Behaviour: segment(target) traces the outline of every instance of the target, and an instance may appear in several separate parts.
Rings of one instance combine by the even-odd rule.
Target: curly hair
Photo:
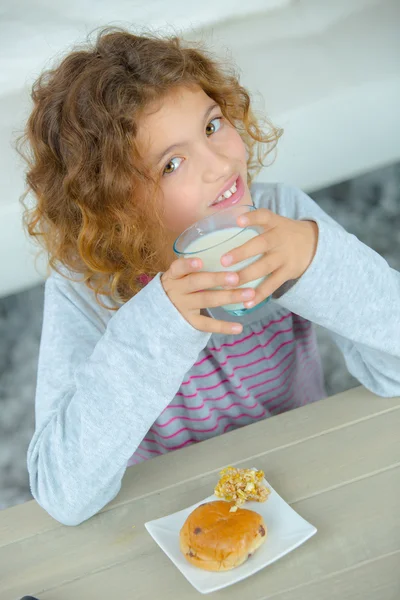
[[[220,106],[222,113],[238,131],[247,149],[249,185],[263,163],[263,159],[275,146],[281,132],[267,121],[268,129],[264,132],[250,107],[250,94],[241,84],[233,66],[216,60],[198,43],[185,42],[177,36],[137,35],[121,29],[102,29],[95,41],[68,54],[56,68],[44,72],[32,86],[33,107],[18,149],[28,164],[26,176],[27,190],[22,199],[25,208],[24,222],[29,234],[41,242],[48,254],[50,267],[59,272],[64,267],[83,276],[85,282],[95,293],[98,301],[101,294],[125,302],[140,290],[143,275],[154,276],[164,268],[156,245],[162,229],[162,218],[155,201],[158,182],[146,169],[135,142],[139,118],[146,106],[161,99],[176,86],[197,85]],[[29,207],[25,201],[29,192],[33,192],[34,204]]]

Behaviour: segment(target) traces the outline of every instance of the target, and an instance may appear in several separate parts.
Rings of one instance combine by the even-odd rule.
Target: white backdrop
[[[257,105],[264,108],[285,131],[275,164],[260,174],[261,180],[285,180],[311,190],[387,163],[400,159],[400,116],[397,105],[400,94],[400,38],[399,34],[400,4],[399,0],[337,0],[333,3],[316,0],[233,0],[172,1],[85,0],[2,0],[0,11],[0,165],[1,182],[0,207],[0,297],[30,286],[44,277],[43,267],[35,269],[33,255],[24,236],[18,199],[23,190],[23,175],[12,143],[29,110],[29,87],[42,69],[97,27],[109,24],[160,29],[174,27],[192,38],[206,38],[216,51],[229,47],[242,72],[242,80],[257,96]]]

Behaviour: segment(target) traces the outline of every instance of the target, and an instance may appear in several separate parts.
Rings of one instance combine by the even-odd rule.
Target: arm
[[[209,335],[196,330],[184,320],[167,297],[158,276],[110,318],[108,311],[95,305],[94,296],[81,284],[74,284],[54,274],[46,283],[44,319],[39,361],[36,403],[36,429],[28,451],[28,465],[32,494],[39,504],[57,520],[68,525],[76,525],[95,514],[117,495],[128,460],[154,422],[176,394],[186,371],[191,368],[201,350],[207,343]]]
[[[381,256],[346,231],[318,207],[314,201],[301,191],[291,186],[278,185],[271,209],[281,215],[294,219],[314,220],[318,225],[319,237],[316,254],[310,266],[301,278],[276,300],[289,310],[329,330],[343,354],[349,371],[366,387],[376,394],[389,397],[400,395],[400,273],[391,268]]]

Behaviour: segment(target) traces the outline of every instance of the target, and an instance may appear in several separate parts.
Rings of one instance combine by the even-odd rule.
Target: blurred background
[[[398,0],[337,0],[333,3],[314,0],[205,0],[200,2],[149,0],[145,3],[128,0],[37,0],[29,4],[23,0],[3,0],[0,9],[0,167],[2,193],[0,197],[0,509],[31,499],[26,468],[26,451],[34,429],[34,399],[43,307],[43,282],[45,278],[45,259],[35,261],[35,251],[23,232],[19,199],[24,189],[22,163],[12,147],[29,113],[29,88],[41,71],[101,25],[114,25],[142,30],[175,31],[192,40],[202,40],[223,58],[234,59],[240,71],[242,83],[252,91],[255,106],[285,130],[274,164],[263,170],[257,178],[261,181],[283,181],[297,185],[309,193],[324,210],[365,243],[383,255],[394,268],[400,270],[400,84],[400,4]],[[325,331],[318,330],[328,395],[348,389],[358,384],[348,373],[342,358]]]

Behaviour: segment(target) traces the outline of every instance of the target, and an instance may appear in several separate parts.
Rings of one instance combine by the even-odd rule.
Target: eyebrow
[[[164,157],[174,149],[178,147],[181,147],[187,145],[187,142],[183,141],[181,142],[175,143],[169,146],[155,157],[156,163],[158,164]],[[220,106],[215,102],[209,106],[205,112],[203,119],[204,119],[204,122],[213,110],[215,108]]]

